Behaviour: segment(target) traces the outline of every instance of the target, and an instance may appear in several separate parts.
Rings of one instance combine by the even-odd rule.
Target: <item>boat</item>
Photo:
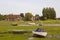
[[[7,31],[10,33],[17,34],[22,34],[28,32],[25,30],[17,30],[13,29],[15,30],[11,30]]]
[[[37,30],[32,31],[32,33],[40,36],[46,37],[47,35],[47,31],[43,29],[39,28],[35,29]]]

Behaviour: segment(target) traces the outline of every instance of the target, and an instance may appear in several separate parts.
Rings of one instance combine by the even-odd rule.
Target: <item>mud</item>
[[[36,38],[60,38],[60,34],[50,34],[45,37],[37,35],[38,36],[34,35],[30,35],[29,38],[31,37]]]
[[[45,37],[49,38],[60,38],[60,34],[50,34]]]

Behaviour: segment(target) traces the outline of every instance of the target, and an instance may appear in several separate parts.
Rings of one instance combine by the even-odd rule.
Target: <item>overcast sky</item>
[[[30,12],[34,15],[37,14],[42,15],[42,9],[46,7],[51,7],[55,8],[55,10],[58,18],[59,16],[60,18],[60,0],[0,0],[0,13],[3,14],[7,14],[11,13],[16,14],[23,13]]]

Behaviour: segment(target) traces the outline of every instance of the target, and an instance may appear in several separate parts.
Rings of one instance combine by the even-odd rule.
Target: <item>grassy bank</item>
[[[9,24],[13,23],[22,24],[26,23],[22,21],[23,22],[19,21],[12,22],[11,20],[11,22],[7,21],[0,21],[0,35],[0,40],[29,40],[29,36],[31,36],[32,32],[30,31],[34,30],[39,27],[39,28],[43,28],[43,29],[47,30],[48,34],[49,36],[49,34],[56,35],[60,35],[60,26],[54,26],[56,27],[52,26],[12,26]],[[14,29],[18,29],[16,30],[20,29],[18,30],[23,29],[29,31],[28,33],[22,34],[15,34],[5,33],[1,33],[2,32],[7,32],[9,30],[13,30]],[[60,38],[54,38],[56,37],[49,38],[45,37],[47,38],[35,38],[32,40],[60,40]],[[44,23],[46,22],[44,21],[43,21]],[[49,21],[52,22],[54,21]],[[40,22],[35,22],[38,23]],[[48,21],[47,20],[47,22],[48,22]],[[57,21],[57,23],[58,23],[58,22]],[[54,22],[54,24],[55,24],[55,23]]]

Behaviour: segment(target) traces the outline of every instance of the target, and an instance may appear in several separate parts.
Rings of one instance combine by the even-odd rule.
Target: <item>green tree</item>
[[[56,10],[55,12],[54,8],[49,8],[50,12],[50,19],[56,19]]]
[[[24,14],[22,13],[19,14],[21,15],[19,16],[24,17]]]
[[[56,19],[56,10],[55,12],[54,8],[43,8],[42,15],[43,13],[43,18],[46,19]]]
[[[1,15],[0,13],[0,20],[5,20],[6,18],[6,16],[5,15]]]
[[[24,14],[22,13],[20,13],[21,19],[24,20]]]
[[[25,20],[27,21],[31,21],[32,15],[33,17],[32,13],[28,13],[30,12],[26,13],[25,14]]]

